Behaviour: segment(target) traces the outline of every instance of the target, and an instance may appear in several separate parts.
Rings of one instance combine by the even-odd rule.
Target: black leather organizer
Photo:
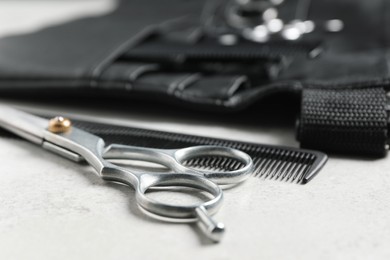
[[[54,98],[66,96],[87,98],[110,97],[125,100],[140,99],[150,103],[156,100],[203,111],[240,111],[245,114],[246,108],[272,95],[287,94],[301,98],[301,111],[299,118],[298,137],[303,147],[318,149],[328,152],[382,156],[386,153],[387,127],[386,95],[389,85],[388,38],[389,3],[385,0],[365,1],[311,0],[305,19],[316,22],[316,29],[296,41],[289,41],[276,36],[266,41],[258,42],[246,39],[235,29],[230,28],[226,22],[226,11],[235,1],[195,1],[165,0],[163,4],[156,0],[121,1],[120,7],[113,13],[102,17],[86,18],[25,35],[11,36],[0,40],[0,95],[18,97],[48,96]],[[287,0],[278,7],[279,17],[285,21],[294,21],[302,5],[302,0]],[[333,18],[343,22],[344,28],[336,33],[322,30],[322,25]],[[224,42],[222,37],[233,37],[233,42]]]

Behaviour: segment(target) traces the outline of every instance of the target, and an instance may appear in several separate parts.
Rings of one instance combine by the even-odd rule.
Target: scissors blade
[[[0,127],[1,127],[11,132],[32,142],[41,145],[43,142],[45,129],[48,127],[48,120],[46,119],[35,116],[12,108],[4,105],[0,105]]]

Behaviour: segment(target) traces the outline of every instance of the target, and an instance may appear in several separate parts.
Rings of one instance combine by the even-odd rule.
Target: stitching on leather
[[[133,82],[134,81],[138,79],[139,77],[148,72],[156,71],[159,67],[157,64],[150,64],[144,65],[145,64],[141,65],[137,68],[136,69],[131,71],[129,75],[129,80]]]
[[[131,90],[133,87],[133,83],[143,75],[149,72],[156,71],[160,68],[159,67],[157,64],[146,64],[148,65],[142,64],[144,65],[137,66],[139,67],[131,71],[130,72],[128,79],[128,81],[126,81],[126,90]]]
[[[238,90],[241,85],[247,80],[247,76],[239,76],[229,81],[231,86],[230,86],[227,92],[227,94],[230,96],[226,99],[206,97],[203,96],[201,97],[188,93],[186,93],[183,91],[174,94],[178,97],[182,99],[183,100],[188,100],[192,102],[210,103],[212,104],[225,106],[229,106],[235,96],[234,97],[234,92]]]
[[[187,75],[180,77],[176,79],[172,82],[170,83],[168,88],[167,90],[167,94],[174,94],[179,87],[182,82],[186,80],[186,79],[192,75],[193,74],[187,74]]]
[[[230,80],[229,86],[230,84],[230,86],[225,93],[229,98],[234,95],[235,92],[241,87],[243,83],[247,81],[247,77],[245,76],[238,76]],[[196,95],[189,93],[183,93],[183,88],[179,94],[182,95],[184,94],[185,95],[188,97],[196,97]],[[203,98],[213,100],[226,100],[224,99],[216,98],[212,98],[202,97]]]
[[[235,92],[238,91],[241,86],[247,81],[247,77],[245,76],[239,76],[234,80],[230,87],[226,92],[229,97],[234,95]]]
[[[90,73],[86,76],[90,77],[90,81],[89,86],[91,87],[95,87],[103,72],[105,70],[119,57],[128,49],[133,46],[142,41],[149,36],[159,31],[167,29],[167,27],[171,26],[182,21],[187,16],[179,17],[165,21],[159,24],[150,25],[145,27],[144,29],[132,36],[127,37],[126,39],[118,44],[102,55],[102,58],[97,62],[98,64],[94,66],[90,69]]]
[[[188,87],[201,78],[201,74],[199,73],[195,73],[189,75],[180,82],[177,87],[174,94],[178,96],[181,96],[187,87]]]
[[[91,68],[91,71],[90,87],[96,87],[98,81],[101,77],[102,73],[112,64],[117,57],[118,57],[127,49],[132,45],[134,45],[138,42],[143,40],[146,37],[156,31],[156,26],[148,26],[137,34],[129,39],[128,39],[116,46],[106,53],[101,62]]]

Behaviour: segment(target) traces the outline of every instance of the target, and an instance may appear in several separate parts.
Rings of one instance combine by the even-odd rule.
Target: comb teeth
[[[209,156],[205,157],[199,157],[188,160],[183,162],[184,165],[195,169],[213,171],[218,172],[233,171],[241,168],[244,167],[244,164],[238,160],[237,160],[230,158],[219,156]]]
[[[286,149],[281,148],[265,147],[266,148],[256,151],[255,154],[256,160],[254,160],[255,169],[254,176],[260,178],[277,180],[295,183],[302,184],[307,182],[307,174],[316,160],[316,155],[308,152],[289,149],[285,148]]]
[[[145,147],[167,149],[183,148],[198,145],[213,145],[229,147],[240,150],[250,155],[254,162],[254,168],[253,176],[264,179],[268,179],[300,184],[304,184],[311,180],[320,170],[326,162],[327,156],[320,152],[287,147],[266,145],[233,141],[221,139],[159,131],[137,128],[110,125],[98,123],[81,121],[74,121],[75,125],[80,128],[97,135],[103,138],[108,143],[115,143]],[[184,163],[188,166],[204,170],[217,171],[231,171],[243,167],[242,163],[231,158],[217,157],[198,157]]]
[[[308,181],[314,166],[317,160],[316,154],[305,151],[294,150],[290,148],[261,147],[255,151],[249,152],[254,159],[254,170],[252,175],[258,178],[274,180],[300,184],[304,184]],[[184,165],[196,169],[220,172],[225,171],[233,171],[244,167],[244,164],[238,160],[230,158],[213,156],[214,157],[198,157],[184,162]]]

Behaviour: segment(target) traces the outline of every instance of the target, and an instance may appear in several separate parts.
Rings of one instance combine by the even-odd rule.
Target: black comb
[[[255,168],[253,176],[260,178],[277,180],[301,184],[305,184],[309,181],[317,174],[327,161],[327,155],[318,151],[306,150],[295,148],[234,141],[215,138],[205,137],[137,128],[112,125],[92,122],[80,121],[74,120],[75,126],[99,136],[103,138],[107,144],[114,143],[154,148],[168,149],[181,148],[197,145],[216,145],[229,147],[237,149],[247,153],[253,158]],[[184,164],[195,168],[222,171],[238,169],[243,166],[239,161],[222,157],[199,157],[188,161]]]

